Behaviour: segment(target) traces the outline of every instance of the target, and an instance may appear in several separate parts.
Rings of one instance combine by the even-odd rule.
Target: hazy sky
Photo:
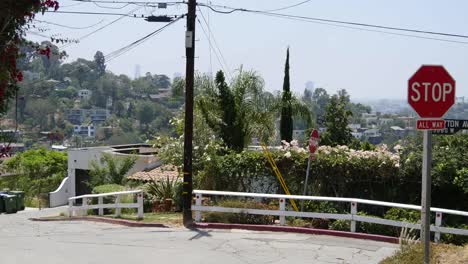
[[[301,93],[307,81],[313,81],[316,87],[322,87],[333,93],[339,89],[347,89],[353,98],[393,98],[406,99],[407,81],[421,64],[443,64],[457,82],[457,96],[468,96],[468,74],[468,39],[451,39],[467,43],[453,43],[399,36],[273,17],[257,14],[238,12],[227,15],[215,13],[206,8],[201,7],[203,14],[209,22],[210,27],[229,68],[233,72],[241,66],[257,71],[265,80],[266,88],[271,91],[282,89],[286,48],[290,46],[291,86],[295,92]],[[441,32],[468,35],[468,1],[464,0],[394,0],[390,1],[374,0],[313,0],[306,4],[278,12],[305,16]],[[185,18],[141,45],[110,62],[107,68],[116,73],[124,73],[134,78],[135,66],[140,65],[142,75],[146,72],[166,74],[172,78],[175,72],[185,73],[184,44]],[[161,27],[165,23],[149,23],[142,19],[125,18],[65,49],[70,55],[68,62],[80,57],[91,59],[97,50],[107,54],[132,42]],[[58,33],[61,37],[78,38],[119,17],[116,16],[57,14],[47,13],[43,16],[37,15],[38,19],[75,27],[85,27],[105,20],[94,28],[72,30],[57,26],[40,24],[51,30],[42,34],[52,35]],[[214,53],[210,53],[208,39],[197,22],[197,48],[196,71],[205,72],[216,71],[221,68]],[[262,10],[274,9],[300,2],[302,0],[214,0],[209,3]],[[66,0],[59,0],[62,6],[61,11],[80,11],[126,13],[137,7],[132,5],[119,9],[104,9],[92,4]],[[184,14],[187,6],[183,4],[166,9],[140,8],[136,14]],[[45,39],[31,36],[36,41]],[[443,38],[437,36],[419,35],[428,37]],[[116,7],[124,5],[101,5]],[[203,4],[209,1],[199,0]],[[199,13],[198,18],[204,23]]]

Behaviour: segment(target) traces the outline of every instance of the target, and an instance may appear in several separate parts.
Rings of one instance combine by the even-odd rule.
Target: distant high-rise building
[[[173,79],[182,77],[183,76],[182,73],[178,72],[177,72],[173,74]]]
[[[137,79],[141,77],[141,67],[138,63],[135,67],[135,74],[134,78]]]
[[[312,93],[314,90],[315,86],[314,82],[310,81],[307,81],[305,84],[305,89],[310,90]]]

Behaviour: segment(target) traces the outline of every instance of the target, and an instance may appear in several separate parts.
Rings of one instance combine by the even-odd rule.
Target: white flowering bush
[[[398,182],[400,161],[399,155],[388,150],[386,146],[380,147],[373,151],[352,150],[346,146],[333,147],[323,146],[318,148],[316,158],[311,163],[309,194],[332,196],[342,196],[381,199],[379,200],[391,199],[382,195],[389,194],[382,189]],[[208,170],[200,172],[203,177],[198,188],[233,191],[258,192],[277,192],[279,188],[278,181],[272,171],[271,167],[262,151],[244,151],[240,153],[233,153],[218,157],[211,164]],[[271,153],[291,192],[295,194],[301,194],[305,177],[309,154],[307,150],[298,145],[296,141],[288,142],[283,141],[281,148],[269,150]]]

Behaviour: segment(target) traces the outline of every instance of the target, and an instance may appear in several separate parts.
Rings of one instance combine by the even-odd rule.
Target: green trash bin
[[[2,196],[0,194],[0,214],[6,211],[4,209],[4,204]]]
[[[16,207],[18,211],[23,210],[25,209],[24,200],[24,198],[25,196],[23,191],[10,191],[9,193],[10,195],[14,195],[18,198],[16,200],[17,202]]]
[[[15,195],[4,194],[0,194],[0,196],[2,196],[3,203],[4,205],[4,209],[6,213],[16,213],[17,211],[17,206],[16,208],[17,203],[17,199]]]

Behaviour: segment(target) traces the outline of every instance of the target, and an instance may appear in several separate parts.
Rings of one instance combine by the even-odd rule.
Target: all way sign
[[[437,130],[444,129],[445,127],[445,120],[441,119],[430,120],[424,119],[419,119],[421,120],[417,120],[417,129],[420,130]]]
[[[438,130],[434,130],[433,129],[432,134],[445,135],[451,135],[456,133],[461,130],[467,130],[468,128],[468,120],[450,119],[445,119],[445,127],[442,129]]]

